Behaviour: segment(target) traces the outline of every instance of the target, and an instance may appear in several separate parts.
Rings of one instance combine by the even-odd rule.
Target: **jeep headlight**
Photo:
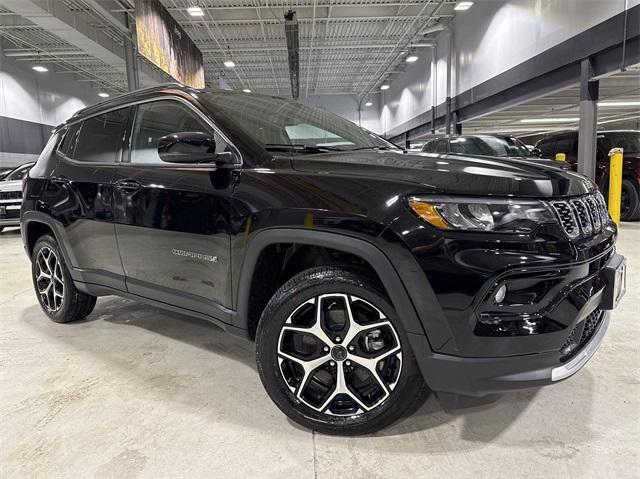
[[[486,231],[513,233],[529,233],[535,230],[541,223],[555,223],[556,219],[552,212],[543,202],[535,200],[502,199],[490,198],[475,198],[433,197],[407,197],[407,203],[411,210],[421,218],[437,228],[449,230]]]

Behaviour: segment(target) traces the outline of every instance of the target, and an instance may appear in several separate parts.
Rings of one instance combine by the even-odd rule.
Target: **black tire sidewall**
[[[624,212],[624,215],[621,214],[621,221],[630,221],[638,219],[638,215],[640,208],[640,200],[637,188],[631,180],[627,179],[623,179],[622,184],[622,191],[629,195],[630,205],[628,210]]]
[[[34,246],[31,259],[32,267],[32,280],[39,305],[43,311],[52,321],[60,323],[68,322],[70,308],[74,297],[75,287],[67,267],[63,256],[54,238],[48,235],[40,237]],[[43,305],[36,282],[37,273],[36,272],[36,261],[39,251],[45,247],[50,248],[56,255],[60,264],[64,281],[63,296],[63,303],[61,308],[57,311],[52,313]]]
[[[383,294],[379,292],[375,286],[363,277],[341,268],[324,268],[313,268],[296,276],[279,289],[267,306],[260,321],[256,337],[256,352],[259,374],[269,395],[279,408],[292,419],[306,427],[330,434],[362,434],[374,431],[394,421],[415,401],[423,384],[422,377],[419,372],[406,333],[393,308]],[[282,326],[291,313],[299,306],[309,299],[325,293],[342,293],[355,295],[371,303],[385,314],[397,332],[403,352],[402,370],[396,386],[387,399],[372,411],[349,417],[339,416],[330,416],[316,411],[297,399],[285,382],[281,374],[276,351]],[[312,274],[317,269],[319,274]]]

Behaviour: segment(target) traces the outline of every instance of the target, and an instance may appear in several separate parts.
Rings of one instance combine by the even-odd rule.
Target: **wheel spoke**
[[[368,370],[375,380],[376,380],[386,393],[385,396],[390,392],[390,388],[380,376],[377,370],[377,366],[379,362],[393,355],[400,353],[401,349],[400,347],[396,347],[391,350],[377,357],[373,358],[365,358],[358,356],[352,356],[352,361],[353,361],[360,366]]]
[[[388,398],[400,375],[402,364],[402,351],[398,336],[393,325],[381,311],[370,303],[360,298],[339,293],[321,295],[311,299],[299,306],[287,319],[281,329],[277,352],[279,359],[280,371],[293,394],[302,402],[315,410],[328,414],[354,415],[371,410]],[[344,310],[348,323],[344,324],[342,338],[331,338],[323,328],[331,326],[322,324],[323,299],[334,297],[344,298]],[[321,399],[322,404],[312,403],[303,395],[311,383],[311,378],[330,361],[335,372],[333,389]],[[376,357],[363,357],[358,355],[354,341],[361,333],[387,327],[391,332],[384,335],[390,343],[380,348],[382,352]],[[283,351],[284,335],[288,332],[304,334],[314,337],[318,344],[311,360],[302,359],[292,351]],[[375,396],[375,404],[366,404],[349,382],[354,377],[351,365],[366,370],[382,393]],[[359,301],[373,311],[377,312],[378,318],[371,318],[372,322],[361,324],[355,321],[351,305]],[[399,361],[394,372],[394,382],[387,383],[381,376],[377,369],[379,363],[392,356],[396,356]],[[294,323],[296,315],[304,306],[313,303],[313,323],[309,326],[301,326]],[[349,413],[333,413],[331,409],[333,402],[338,396],[350,398],[354,407],[349,409]],[[300,374],[291,372],[290,368],[284,368],[283,361],[293,362],[302,368],[303,374],[296,387],[291,386],[293,377],[298,381]],[[349,376],[345,370],[345,366],[349,366]]]
[[[56,255],[53,250],[47,247],[43,247],[38,253],[36,260],[36,278],[35,283],[43,305],[49,312],[57,312],[62,306],[64,295],[64,282],[62,272],[61,265]]]

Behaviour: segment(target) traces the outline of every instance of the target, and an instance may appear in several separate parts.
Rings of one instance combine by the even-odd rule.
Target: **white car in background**
[[[28,173],[30,169],[34,166],[35,162],[31,162],[19,166],[15,168],[0,181],[0,233],[6,226],[20,226],[20,211],[22,200],[22,180]]]

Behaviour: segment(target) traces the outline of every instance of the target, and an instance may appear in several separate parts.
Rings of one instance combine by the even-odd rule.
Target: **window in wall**
[[[73,158],[79,161],[107,163],[113,163],[119,161],[122,147],[125,125],[129,108],[123,108],[87,119],[83,122],[75,150]]]
[[[229,146],[219,134],[198,115],[188,107],[176,101],[162,100],[139,105],[134,124],[131,152],[131,163],[163,163],[158,154],[157,149],[160,138],[169,134],[181,132],[200,132],[212,135],[216,143],[216,154],[231,150]]]

